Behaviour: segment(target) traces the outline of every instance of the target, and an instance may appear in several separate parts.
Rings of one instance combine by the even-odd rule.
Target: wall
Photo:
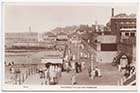
[[[98,41],[102,43],[116,43],[116,36],[114,35],[101,35],[97,37],[97,41]]]
[[[100,43],[96,43],[97,46],[95,55],[96,59],[96,62],[105,63],[112,63],[115,56],[116,58],[117,54],[117,44],[116,46],[117,42],[116,44],[117,40],[116,42],[116,36],[114,35],[101,35],[97,37],[97,41]],[[109,46],[111,50],[101,51],[101,46],[102,44],[107,45],[108,45],[108,48]],[[114,50],[111,49],[115,48],[114,49]]]
[[[97,55],[96,61],[100,63],[112,63],[115,56],[116,58],[117,54],[117,51],[112,52],[114,51],[110,52],[98,52]]]
[[[133,64],[136,64],[136,45],[133,45],[132,56],[133,56],[132,61]]]
[[[16,64],[31,64],[32,63],[32,59],[31,55],[23,53],[6,53],[5,57],[5,61],[7,64],[13,62]]]

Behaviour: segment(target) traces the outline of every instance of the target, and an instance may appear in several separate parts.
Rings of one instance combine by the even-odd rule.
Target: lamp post
[[[79,37],[77,37],[78,39],[77,40],[77,44],[76,42],[77,46],[77,60],[79,64],[80,62],[79,63],[80,59],[80,52],[79,48],[80,44]]]
[[[94,60],[94,55],[92,54],[90,54],[91,60],[91,71],[93,71],[93,66],[94,68],[93,64]]]
[[[78,60],[78,64],[80,60],[78,59],[80,59],[79,54],[80,50],[79,52],[79,43],[77,43],[78,52],[77,56]]]

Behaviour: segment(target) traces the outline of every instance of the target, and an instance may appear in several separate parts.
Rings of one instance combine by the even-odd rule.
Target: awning
[[[46,59],[41,59],[41,63],[47,63],[58,64],[62,64],[63,63],[63,59],[61,58],[44,58]]]
[[[121,52],[121,53],[116,56],[116,61],[115,62],[119,64],[121,62],[119,61],[121,57],[125,55],[127,58],[126,54]]]

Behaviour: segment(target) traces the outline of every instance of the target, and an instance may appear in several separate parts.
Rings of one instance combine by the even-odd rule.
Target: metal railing
[[[130,76],[126,78],[123,76],[119,81],[118,79],[117,85],[120,86],[124,85],[125,81],[126,82],[134,76],[136,75],[136,72],[132,72],[134,73],[130,74]],[[128,85],[132,84],[131,83],[131,82],[127,84]],[[135,79],[133,80],[132,81],[132,82],[136,80]]]
[[[37,73],[37,66],[30,66],[32,67],[28,67],[25,71],[18,73],[13,73],[13,77],[14,75],[13,80],[13,84],[16,85],[21,85],[32,75],[33,75]]]

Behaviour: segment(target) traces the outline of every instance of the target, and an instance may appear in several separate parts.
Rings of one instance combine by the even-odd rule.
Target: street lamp
[[[93,66],[94,68],[93,64],[94,60],[94,55],[93,54],[89,55],[91,56],[91,71],[93,71]]]

